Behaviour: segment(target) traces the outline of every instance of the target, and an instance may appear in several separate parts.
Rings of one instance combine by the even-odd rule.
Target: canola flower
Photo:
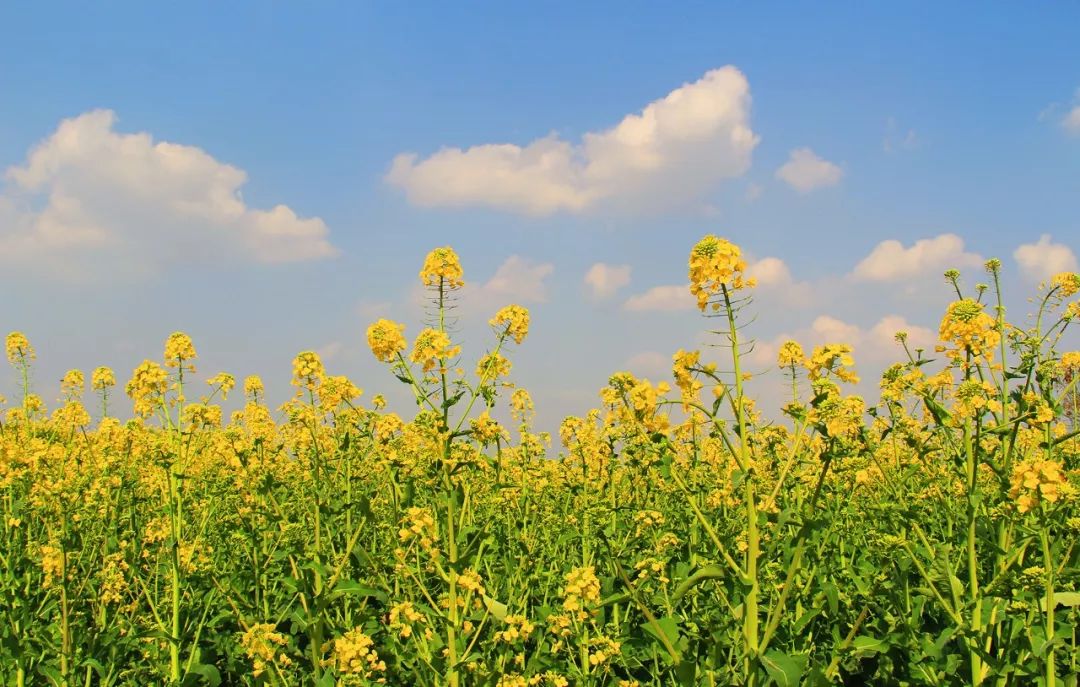
[[[423,267],[420,272],[420,277],[424,285],[430,287],[441,287],[452,289],[464,287],[463,272],[458,255],[451,247],[447,246],[434,249],[426,256]]]
[[[950,304],[940,326],[939,336],[944,345],[939,348],[953,359],[960,360],[966,355],[978,357],[983,356],[989,360],[993,358],[994,348],[1000,340],[1001,334],[997,329],[995,320],[984,311],[984,305],[972,299],[963,299]]]
[[[36,357],[35,352],[28,339],[22,332],[15,331],[8,334],[5,341],[5,348],[8,361],[13,365],[27,361],[33,361]]]
[[[709,306],[710,300],[721,294],[724,289],[735,291],[746,288],[752,288],[756,281],[743,277],[747,266],[741,255],[739,247],[726,240],[713,235],[707,235],[694,246],[690,255],[688,272],[691,294],[696,297],[699,309],[703,311]],[[713,302],[712,310],[719,310],[722,305],[718,302]]]
[[[529,312],[526,308],[516,305],[508,305],[498,311],[490,321],[490,325],[495,329],[498,334],[507,336],[513,339],[516,344],[522,344],[528,333],[530,318]]]
[[[393,362],[408,346],[403,334],[405,326],[386,319],[380,319],[367,328],[367,338],[369,346],[376,359],[385,363]]]
[[[446,362],[460,354],[460,346],[453,345],[447,332],[431,328],[425,328],[416,337],[410,359],[414,363],[421,365],[424,373],[428,373],[437,367],[441,370],[445,370]]]

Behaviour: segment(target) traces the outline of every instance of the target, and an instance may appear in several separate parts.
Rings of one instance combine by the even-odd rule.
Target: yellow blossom
[[[688,264],[688,271],[691,294],[696,297],[699,309],[704,311],[713,297],[722,293],[725,288],[730,291],[754,286],[754,281],[743,277],[746,266],[738,246],[726,240],[710,234],[702,238],[692,249]],[[721,303],[713,303],[713,310],[719,310]]]
[[[385,319],[379,319],[367,328],[367,338],[370,349],[377,359],[385,363],[393,362],[401,352],[406,349],[407,343],[403,335],[405,327],[401,324]]]
[[[530,321],[529,311],[524,307],[517,305],[508,305],[499,310],[489,323],[500,336],[506,335],[513,339],[516,344],[521,344],[527,335]]]
[[[420,277],[424,285],[430,287],[457,288],[464,285],[462,268],[457,254],[450,246],[434,248],[426,257],[420,273]]]

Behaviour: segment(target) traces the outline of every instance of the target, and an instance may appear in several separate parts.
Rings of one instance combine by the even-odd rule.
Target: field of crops
[[[0,421],[0,682],[7,685],[426,685],[510,687],[712,685],[1077,685],[1080,613],[1080,440],[1076,428],[1080,353],[1056,350],[1066,328],[1080,317],[1080,275],[1059,273],[1034,295],[1029,326],[1006,321],[996,260],[986,263],[985,285],[968,287],[950,270],[943,285],[957,294],[941,321],[937,351],[911,350],[898,332],[899,361],[883,374],[878,403],[853,395],[855,352],[841,341],[805,351],[794,341],[782,346],[776,365],[790,381],[791,401],[771,417],[755,405],[742,324],[755,315],[738,246],[707,235],[689,253],[689,282],[720,346],[674,354],[671,383],[615,373],[587,416],[566,418],[555,438],[534,430],[530,394],[512,383],[510,358],[528,337],[529,313],[515,304],[494,313],[488,350],[461,351],[448,307],[465,276],[451,248],[432,250],[419,273],[433,305],[430,321],[409,326],[379,319],[366,331],[371,353],[416,394],[415,417],[400,417],[344,377],[329,375],[315,352],[301,352],[292,365],[296,396],[279,409],[267,406],[261,379],[196,373],[196,347],[182,332],[168,337],[162,360],[142,362],[122,388],[109,368],[66,374],[61,402],[49,411],[31,386],[34,347],[19,331],[7,335],[6,355],[23,387]],[[247,402],[227,418],[218,403],[232,392]]]

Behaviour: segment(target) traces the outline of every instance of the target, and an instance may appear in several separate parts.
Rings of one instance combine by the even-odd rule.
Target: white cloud
[[[756,279],[758,286],[767,288],[791,285],[793,280],[790,270],[784,261],[775,257],[767,257],[749,264],[746,271],[747,276]]]
[[[643,208],[677,205],[702,195],[725,179],[741,176],[749,167],[758,138],[750,128],[750,87],[744,75],[736,68],[729,66],[707,72],[699,81],[683,85],[607,130],[585,133],[579,143],[571,143],[553,133],[522,146],[508,143],[479,145],[467,148],[444,148],[423,160],[415,153],[398,154],[385,179],[404,190],[412,203],[423,206],[484,206],[532,215],[594,210],[602,206]]]
[[[655,381],[664,381],[671,376],[672,362],[672,357],[655,351],[648,351],[638,353],[630,357],[625,363],[625,368],[635,376],[651,378]]]
[[[755,183],[750,183],[746,188],[744,194],[744,198],[748,203],[752,203],[761,198],[764,192],[764,188],[762,185]]]
[[[1062,125],[1069,134],[1076,135],[1080,135],[1080,105],[1076,105],[1062,118]]]
[[[867,329],[828,315],[821,315],[814,320],[810,326],[792,333],[783,333],[770,340],[756,343],[751,359],[755,365],[766,366],[774,365],[781,345],[788,340],[798,341],[809,356],[813,347],[829,343],[845,343],[853,346],[856,363],[862,362],[879,365],[883,363],[898,361],[903,358],[902,350],[894,337],[899,332],[906,332],[910,348],[931,349],[937,338],[930,329],[909,323],[906,319],[898,315],[887,315]]]
[[[625,301],[623,308],[628,311],[638,312],[649,311],[663,311],[670,312],[694,310],[697,306],[697,301],[690,293],[688,285],[664,285],[654,287],[643,293],[632,296]]]
[[[0,262],[9,262],[34,271],[48,270],[52,276],[80,280],[117,276],[147,276],[176,264],[242,260],[271,263],[311,260],[333,256],[338,252],[328,241],[328,229],[320,218],[302,218],[284,204],[265,210],[247,207],[239,191],[248,179],[245,171],[219,161],[197,147],[153,140],[148,133],[127,134],[115,132],[116,115],[110,110],[96,110],[62,121],[54,133],[30,151],[25,163],[5,171],[6,184],[0,191]]]
[[[1014,251],[1013,255],[1018,264],[1023,275],[1033,281],[1041,281],[1061,272],[1069,271],[1074,272],[1079,271],[1077,256],[1070,247],[1060,243],[1053,243],[1050,235],[1044,233],[1036,243],[1026,244],[1021,245]]]
[[[630,265],[611,265],[604,263],[595,263],[587,271],[584,278],[584,282],[594,300],[605,300],[611,297],[620,289],[628,285],[630,281],[631,269]]]
[[[516,302],[544,302],[548,299],[546,280],[554,271],[554,266],[550,263],[536,263],[517,255],[510,255],[497,269],[494,275],[485,283],[480,288],[482,298],[496,298]]]
[[[932,238],[918,240],[906,248],[898,240],[887,240],[880,243],[854,269],[852,277],[858,280],[887,282],[904,280],[934,273],[941,274],[947,269],[972,267],[982,264],[983,258],[977,254],[964,251],[964,240],[956,234],[946,233]]]
[[[777,170],[776,177],[785,182],[800,193],[807,193],[815,189],[835,185],[839,183],[843,175],[842,169],[835,164],[821,158],[810,149],[804,147],[792,151],[787,162]]]

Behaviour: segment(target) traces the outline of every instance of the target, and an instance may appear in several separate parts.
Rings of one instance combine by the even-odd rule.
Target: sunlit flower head
[[[207,384],[220,390],[223,398],[227,398],[228,393],[235,387],[236,381],[234,376],[225,372],[221,372],[207,380]]]
[[[530,319],[529,311],[524,307],[517,305],[508,305],[499,310],[489,323],[500,336],[506,335],[513,339],[517,344],[521,344],[528,334]]]
[[[325,369],[319,355],[313,351],[303,351],[294,358],[293,365],[293,376],[292,385],[312,389],[319,385],[325,376]]]
[[[8,360],[11,364],[16,364],[17,362],[33,360],[36,356],[35,352],[26,336],[21,332],[15,331],[8,334],[6,338],[6,352]]]
[[[420,277],[425,286],[433,287],[458,288],[464,285],[463,272],[458,255],[450,246],[434,248],[426,257],[420,273]]]
[[[406,349],[407,343],[403,335],[404,325],[385,319],[380,319],[367,328],[367,338],[370,349],[377,359],[385,363],[393,362],[399,354]]]
[[[460,353],[460,347],[453,345],[449,337],[445,332],[427,327],[416,338],[410,359],[415,363],[422,365],[425,373],[430,371],[438,365],[441,369],[445,367],[445,362]]]
[[[710,234],[701,239],[692,250],[688,261],[689,271],[690,291],[697,299],[699,309],[704,311],[713,297],[721,294],[724,288],[731,291],[754,286],[754,279],[744,279],[743,273],[746,269],[746,263],[741,257],[741,252],[738,246],[726,240]],[[713,309],[718,310],[721,304],[713,303]]]
[[[73,369],[66,372],[61,380],[61,391],[66,396],[76,396],[81,394],[85,387],[85,377],[82,371],[77,369]]]
[[[975,356],[984,356],[988,359],[993,358],[993,347],[999,343],[1001,336],[994,319],[984,311],[984,305],[972,299],[961,299],[950,304],[941,322],[939,334],[941,341],[952,346],[947,351],[949,356],[955,359],[962,358],[966,353]]]
[[[1058,294],[1063,298],[1068,298],[1080,292],[1080,274],[1069,272],[1062,272],[1053,276],[1051,280],[1051,285],[1058,290]]]
[[[815,348],[809,360],[804,361],[811,380],[825,379],[831,373],[841,381],[854,384],[860,380],[852,368],[855,364],[852,356],[853,348],[850,344],[827,344]]]
[[[166,366],[172,368],[179,367],[188,361],[194,360],[197,356],[192,340],[188,335],[182,332],[174,332],[168,338],[165,345],[164,354],[164,358]]]
[[[265,393],[265,388],[262,379],[257,375],[250,375],[244,378],[244,395],[253,400],[257,400],[257,398]]]
[[[92,389],[96,391],[103,391],[116,385],[115,375],[112,369],[108,367],[103,366],[95,368],[93,372],[91,382]]]
[[[134,369],[131,380],[127,384],[125,390],[134,403],[134,411],[136,415],[143,417],[149,416],[159,407],[163,400],[169,374],[157,363],[149,360],[146,360]]]
[[[805,355],[803,350],[799,343],[793,340],[789,340],[782,344],[779,350],[777,361],[780,368],[793,368],[805,364]]]

